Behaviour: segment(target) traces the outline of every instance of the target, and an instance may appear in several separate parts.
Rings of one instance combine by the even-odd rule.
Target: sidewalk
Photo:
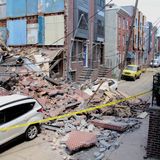
[[[149,119],[149,115],[147,118],[142,120],[142,123],[140,129],[137,130],[132,133],[128,133],[124,135],[121,136],[119,140],[121,142],[123,142],[117,150],[111,151],[106,154],[106,160],[144,160],[144,158],[143,158],[146,154],[145,147],[146,149],[147,143],[148,133]],[[148,160],[153,160],[155,159],[148,158]]]

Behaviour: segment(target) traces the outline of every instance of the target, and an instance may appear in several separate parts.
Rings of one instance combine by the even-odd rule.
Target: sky
[[[138,7],[139,10],[142,11],[143,14],[147,17],[147,21],[151,21],[152,23],[156,22],[156,21],[160,16],[160,0],[139,0]],[[135,5],[135,0],[113,0],[112,3],[114,3],[118,5]],[[110,0],[106,0],[108,1]]]

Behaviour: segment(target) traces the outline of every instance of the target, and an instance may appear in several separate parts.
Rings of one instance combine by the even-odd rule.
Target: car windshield
[[[129,70],[133,71],[137,71],[137,67],[133,66],[127,66],[126,69]]]
[[[157,60],[153,60],[153,63],[157,63]]]

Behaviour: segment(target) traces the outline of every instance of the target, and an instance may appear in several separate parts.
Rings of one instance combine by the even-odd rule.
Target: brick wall
[[[126,50],[126,42],[127,38],[125,37],[129,37],[129,33],[130,29],[129,31],[131,24],[131,18],[127,13],[123,12],[119,12],[117,18],[118,18],[117,20],[118,24],[117,27],[118,25],[117,31],[118,29],[117,40],[117,49],[119,53],[120,55],[121,53],[121,61],[125,60],[124,59],[124,55]],[[131,42],[129,49],[129,51],[132,51],[132,44]],[[125,25],[124,26],[124,22],[125,20]],[[127,22],[128,25],[126,25]]]
[[[147,157],[149,157],[160,158],[160,107],[152,107],[150,110],[150,114],[149,129],[148,140],[147,153]]]

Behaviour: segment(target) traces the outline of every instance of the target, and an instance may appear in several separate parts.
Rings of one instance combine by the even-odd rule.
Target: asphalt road
[[[38,136],[39,137],[32,141],[28,142],[24,142],[24,140],[22,139],[20,139],[12,143],[8,146],[4,148],[2,153],[0,155],[0,160],[47,160],[51,160],[55,159],[58,160],[62,160],[66,157],[65,156],[61,151],[61,153],[57,150],[53,150],[53,146],[48,141],[44,141],[43,138],[44,138],[42,134]],[[142,74],[141,78],[135,81],[120,81],[120,83],[118,89],[129,95],[135,95],[135,94],[150,90],[152,87],[152,79],[153,75],[160,69],[148,69],[150,70],[143,74]],[[125,158],[124,157],[124,153],[118,152],[118,150],[117,149],[116,156],[117,157],[111,156],[112,160],[116,160],[127,159]],[[119,151],[125,152],[126,146]],[[145,96],[147,99],[152,96],[151,95],[150,93],[149,95]],[[78,160],[83,160],[85,159],[83,156]],[[139,131],[143,136],[143,131]],[[140,154],[138,150],[134,150],[137,151],[139,155]],[[128,138],[126,138],[128,143]],[[133,149],[131,146],[130,149]],[[136,160],[140,160],[142,159],[138,159]],[[117,159],[115,158],[118,157]]]

